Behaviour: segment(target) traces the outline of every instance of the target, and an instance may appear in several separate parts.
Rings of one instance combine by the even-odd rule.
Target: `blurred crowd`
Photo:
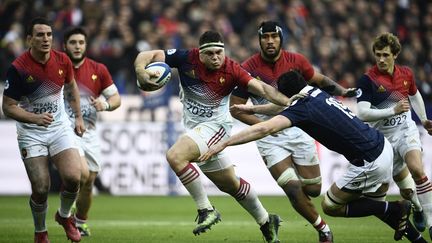
[[[373,57],[370,49],[373,37],[382,32],[387,31],[394,33],[400,38],[403,48],[398,60],[399,64],[409,65],[415,72],[418,86],[426,101],[432,101],[432,2],[427,0],[397,0],[393,1],[377,0],[278,0],[161,0],[155,1],[145,0],[0,0],[0,83],[5,80],[6,70],[14,58],[26,50],[25,39],[25,27],[32,18],[38,16],[45,16],[53,22],[54,40],[54,49],[62,50],[62,34],[68,26],[83,25],[89,34],[88,56],[93,58],[107,65],[121,94],[137,94],[133,62],[139,51],[154,49],[188,48],[197,46],[199,34],[208,29],[216,29],[224,35],[227,55],[240,62],[259,50],[257,28],[262,20],[278,20],[284,28],[284,49],[302,53],[324,74],[336,80],[346,87],[354,87],[356,81],[373,62]]]

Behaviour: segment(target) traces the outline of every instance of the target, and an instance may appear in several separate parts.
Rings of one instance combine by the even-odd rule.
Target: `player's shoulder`
[[[12,66],[16,67],[14,68],[19,68],[24,67],[30,63],[31,63],[32,60],[30,55],[30,51],[28,50],[26,51],[15,59],[12,63]]]
[[[51,54],[50,52],[51,58],[52,58],[60,64],[63,64],[72,65],[72,63],[70,59],[67,55],[66,53],[55,50],[51,50]]]
[[[410,75],[410,77],[413,73],[412,69],[410,67],[403,65],[395,65],[395,70],[398,70],[400,74],[405,75]]]
[[[90,67],[91,69],[96,70],[107,70],[107,69],[106,65],[102,63],[87,57],[86,56],[84,64]]]
[[[296,62],[300,61],[307,60],[307,59],[303,54],[295,52],[291,52],[286,50],[281,50],[281,55],[283,59],[288,61],[289,62]]]
[[[241,65],[246,68],[251,68],[259,66],[261,62],[261,57],[260,53],[255,53],[255,54],[248,58],[244,61],[243,61]]]

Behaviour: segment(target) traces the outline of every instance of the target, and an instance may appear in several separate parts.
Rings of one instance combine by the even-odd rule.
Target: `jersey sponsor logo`
[[[5,90],[9,88],[10,84],[9,86],[9,81],[7,80],[6,79],[4,88]]]
[[[176,51],[176,49],[169,49],[168,51],[167,49],[167,54],[170,55],[174,54]]]
[[[92,74],[91,78],[93,81],[94,83],[96,81],[97,77],[97,75],[93,74]]]
[[[221,77],[219,80],[220,84],[223,85],[224,85],[225,81],[225,78]]]
[[[378,93],[382,93],[386,91],[386,89],[381,85],[380,85],[377,90]]]
[[[350,183],[352,187],[356,188],[360,187],[361,183],[362,182],[357,182],[359,181]]]
[[[61,69],[59,69],[58,72],[60,76],[62,76],[64,71]]]
[[[27,83],[30,83],[34,82],[34,79],[31,75],[27,77],[26,80]]]

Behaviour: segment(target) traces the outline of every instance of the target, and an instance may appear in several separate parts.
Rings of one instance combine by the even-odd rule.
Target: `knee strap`
[[[306,179],[302,177],[299,176],[300,180],[303,183],[301,184],[308,185],[321,184],[321,176],[315,177],[317,178]]]
[[[326,207],[330,209],[335,209],[343,207],[345,204],[346,203],[341,200],[340,200],[333,195],[329,189],[325,195],[324,200],[325,201],[323,201]]]
[[[277,182],[280,187],[284,187],[290,180],[299,180],[295,171],[293,168],[288,168],[281,174],[277,180]]]

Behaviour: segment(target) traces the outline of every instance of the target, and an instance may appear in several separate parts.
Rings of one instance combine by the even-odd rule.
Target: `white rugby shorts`
[[[408,123],[408,128],[405,129],[392,134],[385,134],[386,137],[392,145],[394,154],[393,175],[398,175],[406,166],[405,160],[405,156],[409,151],[413,150],[417,150],[422,151],[422,148],[418,129],[415,123]]]
[[[294,163],[303,166],[310,166],[319,164],[318,155],[314,139],[297,127],[290,127],[292,128],[285,129],[275,134],[267,136],[261,139],[256,141],[257,147],[266,164],[267,168],[269,168],[286,158],[292,156]]]
[[[17,140],[21,155],[23,160],[29,158],[41,156],[53,156],[67,149],[73,148],[77,149],[78,147],[75,137],[76,136],[73,130],[67,122],[63,124],[55,127],[44,132],[28,130],[19,132]]]
[[[358,191],[364,193],[372,193],[377,191],[377,189],[383,184],[392,182],[392,176],[393,154],[392,148],[390,143],[385,138],[385,144],[382,152],[378,158],[374,161],[370,162],[364,161],[365,165],[360,167],[354,166],[356,165],[349,164],[346,171],[340,178],[335,181],[336,185],[339,189],[346,188],[350,190]]]
[[[98,161],[100,160],[100,145],[98,137],[98,135],[95,129],[89,129],[82,135],[84,136],[80,137],[76,135],[75,137],[77,141],[80,156],[82,157],[84,156],[87,162],[90,171],[94,172],[98,172],[101,170],[100,165]]]
[[[186,135],[192,139],[196,143],[199,148],[200,154],[207,152],[210,146],[228,138],[231,131],[231,125],[223,125],[216,123],[210,122],[206,122],[198,125],[191,129],[186,129]],[[212,157],[208,160],[203,162],[199,162],[195,161],[200,168],[203,172],[212,172],[221,170],[227,168],[232,165],[232,164],[225,152],[221,150],[221,152]]]

